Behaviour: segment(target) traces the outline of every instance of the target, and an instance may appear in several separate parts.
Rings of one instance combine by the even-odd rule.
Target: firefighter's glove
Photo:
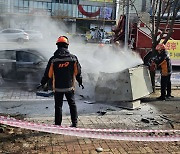
[[[153,60],[150,66],[150,71],[152,71],[152,72],[156,70],[156,65]]]
[[[80,86],[83,90],[84,89],[84,85],[82,83],[80,84],[79,82],[79,88]]]
[[[84,86],[82,82],[82,77],[83,76],[80,75],[76,76],[76,78],[77,82],[78,80],[79,88],[80,86],[83,90],[84,88]]]
[[[39,84],[38,85],[36,88],[38,90],[44,87],[43,86],[41,83]]]

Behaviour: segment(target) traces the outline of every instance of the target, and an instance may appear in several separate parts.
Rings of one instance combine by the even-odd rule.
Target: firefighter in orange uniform
[[[158,53],[158,54],[155,60],[153,61],[156,63],[157,67],[161,68],[160,69],[161,77],[161,96],[156,99],[162,100],[166,100],[166,98],[170,98],[175,97],[171,95],[171,77],[172,69],[171,60],[168,53],[165,49],[165,45],[163,44],[158,44],[156,47],[156,49]]]
[[[70,110],[71,118],[71,123],[72,121],[71,127],[77,127],[77,117],[78,119],[77,108],[75,102],[74,94],[75,86],[75,78],[78,82],[80,87],[84,88],[83,83],[82,85],[81,67],[77,57],[69,52],[68,48],[69,42],[68,38],[65,36],[60,36],[57,41],[56,44],[58,49],[54,52],[54,56],[50,58],[48,63],[43,77],[41,81],[41,85],[45,85],[48,81],[50,79],[52,79],[53,85],[55,104],[55,125],[61,125],[62,121],[62,114],[63,98],[65,94],[66,99],[67,99]]]

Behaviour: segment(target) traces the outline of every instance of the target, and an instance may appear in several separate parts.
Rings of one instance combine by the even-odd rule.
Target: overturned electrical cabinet
[[[148,95],[153,92],[150,76],[149,71],[146,66],[140,65],[142,66],[138,66],[124,70],[124,71],[113,73],[105,73],[101,72],[98,78],[98,80],[95,89],[95,100],[98,101],[133,101]]]

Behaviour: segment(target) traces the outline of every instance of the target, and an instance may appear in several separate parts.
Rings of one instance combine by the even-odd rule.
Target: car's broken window
[[[22,62],[31,62],[36,63],[42,61],[40,57],[34,54],[28,52],[20,51],[18,52],[17,53],[17,61]]]

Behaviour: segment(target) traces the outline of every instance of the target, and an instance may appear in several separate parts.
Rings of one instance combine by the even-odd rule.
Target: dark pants
[[[153,71],[150,71],[151,82],[152,84],[153,92],[155,92],[155,73],[157,72]]]
[[[54,93],[55,105],[55,125],[61,125],[62,119],[62,113],[63,99],[64,95],[65,95],[69,105],[71,117],[72,124],[76,125],[77,123],[77,108],[75,103],[74,92],[75,91],[71,91],[67,92],[56,92]]]
[[[168,96],[172,95],[171,94],[171,74],[167,76],[161,76],[161,96],[164,97],[167,95]],[[166,92],[167,89],[167,94]]]

